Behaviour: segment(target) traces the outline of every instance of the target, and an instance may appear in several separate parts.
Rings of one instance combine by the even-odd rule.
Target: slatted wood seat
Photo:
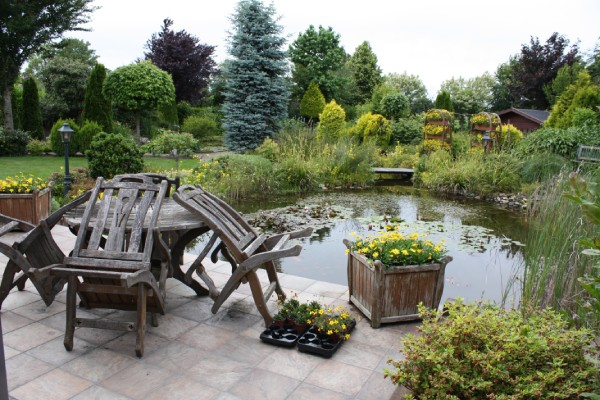
[[[168,182],[154,183],[151,178],[125,181],[106,181],[102,178],[98,178],[82,217],[72,255],[65,258],[62,263],[36,271],[36,275],[42,276],[49,275],[67,279],[67,313],[64,345],[68,351],[72,350],[75,326],[132,331],[136,331],[136,353],[139,358],[143,355],[146,312],[151,311],[153,325],[157,325],[156,313],[165,314],[165,286],[170,258],[169,250],[155,227],[163,200],[167,192]],[[124,322],[105,319],[92,319],[78,318],[76,314],[76,294],[81,298],[81,305],[90,308],[102,308],[137,311],[135,322]]]
[[[266,302],[273,292],[277,293],[279,299],[284,300],[285,295],[279,283],[274,261],[281,258],[299,255],[302,248],[300,244],[285,248],[284,247],[289,240],[308,236],[312,233],[312,228],[267,237],[266,235],[257,233],[240,214],[225,202],[201,188],[189,186],[181,186],[173,196],[174,200],[190,211],[198,214],[211,229],[213,233],[203,252],[197,258],[187,272],[187,278],[191,279],[192,272],[196,272],[209,288],[209,293],[214,302],[211,310],[214,314],[241,283],[249,283],[254,301],[267,326],[272,323],[272,318],[267,307]],[[220,240],[212,254],[213,262],[216,261],[216,254],[219,250],[232,266],[232,274],[220,292],[206,272],[202,262],[216,243]],[[265,268],[270,284],[264,293],[256,272],[259,267]]]
[[[86,193],[61,208],[40,222],[37,226],[0,214],[0,236],[17,229],[27,233],[11,246],[5,243],[0,243],[0,252],[9,258],[0,285],[0,308],[10,291],[15,287],[22,291],[29,277],[45,304],[49,306],[53,301],[55,297],[63,288],[66,282],[62,277],[42,277],[36,278],[31,275],[31,271],[49,266],[58,263],[62,263],[65,255],[52,237],[51,230],[62,218],[64,214],[86,201],[91,193]]]

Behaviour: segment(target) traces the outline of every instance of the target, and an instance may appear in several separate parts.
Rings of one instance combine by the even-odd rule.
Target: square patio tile
[[[197,349],[208,351],[213,351],[213,350],[226,345],[231,341],[236,339],[237,335],[233,332],[214,326],[209,326],[205,324],[201,324],[185,333],[177,339],[179,341]]]
[[[160,348],[148,355],[144,355],[143,360],[145,363],[175,372],[186,371],[198,364],[211,353],[190,346],[177,341],[170,341]]]
[[[3,348],[4,352],[4,356],[5,360],[7,360],[17,355],[22,353],[21,351],[14,349],[5,345]]]
[[[195,381],[185,376],[178,376],[167,382],[166,382],[147,396],[144,400],[161,400],[165,399],[174,400],[187,400],[191,399],[198,400],[214,400],[219,395],[219,391],[201,383]]]
[[[221,328],[235,332],[240,332],[252,326],[262,318],[258,316],[238,311],[231,308],[222,308],[215,315],[205,322],[205,324]]]
[[[103,349],[94,349],[82,357],[79,357],[63,365],[61,369],[90,381],[97,383],[115,374],[136,362],[132,358],[124,356],[115,352]]]
[[[136,332],[128,332],[100,346],[103,348],[131,358],[137,359],[135,352]],[[144,358],[161,348],[169,344],[169,340],[146,331],[144,339]]]
[[[357,395],[372,373],[372,370],[353,366],[330,359],[317,366],[309,375],[305,380],[306,383],[321,387],[333,391],[353,396]]]
[[[91,386],[91,382],[80,378],[59,369],[55,369],[22,386],[11,392],[12,396],[19,400],[37,400],[51,397],[52,399],[61,400],[69,399]]]
[[[357,400],[378,400],[383,398],[390,399],[397,387],[389,378],[384,378],[383,371],[379,371],[375,370],[371,375],[356,397]]]
[[[55,368],[54,366],[50,364],[37,359],[25,353],[21,353],[5,361],[7,375],[8,389],[10,391],[26,383],[51,370]]]
[[[64,339],[62,335],[41,345],[27,351],[27,354],[31,355],[41,360],[56,366],[60,366],[91,351],[95,346],[82,340],[76,340],[72,351],[67,351],[64,346],[63,341]]]
[[[213,303],[212,300],[200,299],[194,299],[175,308],[171,312],[172,314],[189,320],[199,322],[197,323],[203,322],[213,317],[214,314],[212,314],[211,309]]]
[[[247,379],[246,376],[253,370],[253,366],[247,363],[236,361],[226,357],[216,354],[206,354],[205,352],[204,356],[200,355],[195,364],[185,371],[185,375],[196,381],[212,387],[215,389],[225,391],[242,381]],[[246,400],[249,397],[241,397]]]
[[[41,300],[35,302],[13,309],[12,311],[17,314],[27,318],[31,320],[37,321],[59,313],[64,313],[66,309],[66,304],[59,302],[53,302],[50,306],[46,306],[46,304]]]
[[[332,391],[319,387],[305,383],[301,383],[296,390],[285,400],[303,400],[308,399],[331,400],[348,400],[353,399],[353,397],[337,392]],[[380,397],[380,400],[385,398],[384,397]]]
[[[276,348],[276,351],[273,352],[258,365],[259,368],[286,376],[297,380],[302,381],[319,365],[324,362],[324,359],[319,357],[298,351],[296,348]],[[264,346],[274,347],[265,343]]]
[[[147,333],[151,333],[155,335],[160,336],[169,340],[174,340],[187,331],[198,325],[198,322],[187,319],[171,314],[167,314],[158,316],[159,327],[154,327],[150,324],[147,325],[146,330]]]
[[[32,323],[34,321],[19,314],[15,313],[11,311],[6,311],[2,310],[1,317],[2,330],[3,334],[7,334],[7,333]]]
[[[130,398],[116,393],[109,390],[100,386],[95,385],[90,387],[76,396],[71,398],[71,400],[87,400],[91,399],[96,400],[130,400]]]
[[[12,310],[20,307],[40,300],[39,294],[35,294],[31,292],[27,291],[19,291],[16,289],[12,289],[2,304],[2,310]]]
[[[111,376],[100,383],[100,385],[112,391],[129,397],[133,399],[145,399],[153,392],[162,386],[166,382],[173,378],[173,375],[169,372],[157,367],[146,364],[140,361],[134,363],[128,367]]]
[[[286,292],[295,292],[297,293],[305,290],[316,282],[316,280],[287,274],[279,274],[278,278],[282,287],[284,288]]]
[[[5,334],[3,338],[6,345],[20,351],[26,351],[49,341],[57,337],[62,336],[63,332],[37,322],[25,326]]]
[[[348,289],[346,285],[342,285],[320,281],[316,281],[314,284],[304,289],[304,292],[309,293],[315,294],[320,296],[334,298],[338,298],[342,296]]]
[[[269,371],[256,369],[251,372],[242,380],[229,389],[229,392],[241,398],[250,399],[279,400],[284,400],[293,392],[300,383],[300,381]]]

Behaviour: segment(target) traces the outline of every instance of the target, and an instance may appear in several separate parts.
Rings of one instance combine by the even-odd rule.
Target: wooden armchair
[[[275,291],[281,300],[285,299],[285,295],[279,283],[275,266],[273,261],[281,258],[299,255],[302,248],[300,244],[284,249],[287,240],[309,236],[312,232],[312,228],[267,237],[266,235],[257,233],[240,214],[225,202],[201,188],[189,186],[181,186],[173,196],[174,200],[192,212],[197,213],[214,233],[205,248],[187,271],[186,278],[191,280],[194,270],[209,288],[209,294],[215,301],[211,311],[215,313],[236,288],[242,283],[249,283],[254,301],[267,326],[272,323],[272,318],[267,307],[266,302],[271,295]],[[206,272],[202,262],[218,239],[221,239],[212,255],[212,259],[216,262],[216,254],[219,250],[232,266],[232,274],[220,292]],[[270,284],[264,293],[256,273],[259,267],[265,268]]]
[[[136,181],[106,181],[102,178],[98,178],[82,217],[72,255],[59,264],[35,271],[36,276],[51,276],[67,279],[67,293],[66,328],[64,342],[65,347],[69,352],[73,347],[74,327],[85,327],[133,331],[137,331],[136,354],[141,357],[144,351],[144,336],[147,310],[152,313],[152,322],[155,327],[158,323],[155,313],[165,314],[165,283],[170,262],[170,254],[156,227],[159,213],[168,188],[167,180],[159,184],[143,179]],[[106,319],[90,319],[78,318],[76,314],[76,294],[81,298],[81,305],[90,308],[104,308],[137,311],[136,322],[123,322]]]
[[[51,230],[62,218],[64,214],[86,201],[91,196],[88,192],[64,206],[40,222],[38,226],[0,214],[0,236],[16,229],[26,232],[25,236],[10,246],[4,243],[0,243],[0,252],[6,255],[8,259],[0,285],[0,308],[10,291],[16,286],[19,290],[23,290],[27,279],[30,278],[34,286],[47,306],[53,302],[55,297],[63,288],[66,282],[62,277],[33,277],[30,272],[57,263],[62,263],[65,255],[53,239]]]

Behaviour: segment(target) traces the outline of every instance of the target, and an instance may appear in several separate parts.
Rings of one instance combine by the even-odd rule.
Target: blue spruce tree
[[[258,0],[240,0],[232,17],[233,31],[229,38],[229,52],[232,57],[225,72],[227,81],[225,92],[225,101],[223,106],[225,137],[226,142],[230,149],[240,152],[256,148],[268,137],[272,137],[280,127],[280,122],[287,116],[288,86],[284,76],[287,71],[286,54],[282,48],[286,40],[281,36],[282,28],[273,17],[276,13],[273,5],[265,6]]]

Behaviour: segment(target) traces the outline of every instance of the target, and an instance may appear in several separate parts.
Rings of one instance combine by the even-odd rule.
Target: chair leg
[[[154,327],[159,327],[158,314],[154,312],[152,313],[151,314],[151,325]]]
[[[27,275],[25,275],[18,279],[17,283],[17,287],[19,291],[23,291],[25,288],[26,283],[27,279]]]
[[[137,315],[137,328],[136,349],[136,353],[137,357],[142,357],[144,352],[144,339],[146,319],[146,286],[143,284],[138,284]]]
[[[266,270],[269,282],[276,282],[275,291],[280,301],[285,301],[286,296],[280,284],[275,266],[273,261],[266,263],[264,269]]]
[[[246,275],[246,277],[250,286],[253,298],[259,312],[262,316],[265,322],[265,326],[268,327],[272,324],[273,321],[265,301],[260,282],[255,270],[250,270]]]
[[[6,266],[0,285],[0,309],[3,302],[6,298],[12,289],[15,276],[20,270],[18,266],[13,263],[9,261]]]
[[[64,342],[64,346],[67,351],[72,351],[73,347],[73,340],[75,324],[76,312],[76,300],[77,284],[78,278],[75,276],[69,276],[67,286],[66,311],[66,324]]]

